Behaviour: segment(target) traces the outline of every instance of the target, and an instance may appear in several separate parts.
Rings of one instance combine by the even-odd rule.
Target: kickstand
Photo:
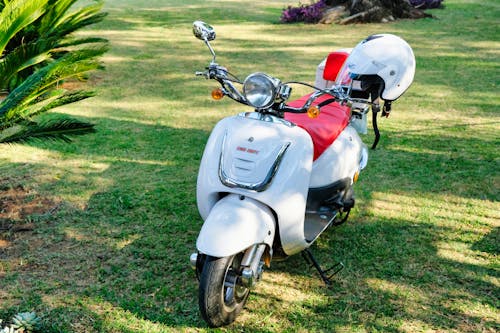
[[[338,273],[344,268],[344,264],[340,261],[331,267],[325,270],[323,270],[309,249],[307,249],[302,252],[302,255],[306,262],[312,266],[314,266],[320,275],[325,284],[329,286],[332,285],[332,280],[331,282],[332,277]]]

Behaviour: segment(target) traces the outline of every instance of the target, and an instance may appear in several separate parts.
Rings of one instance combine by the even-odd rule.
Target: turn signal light
[[[269,268],[270,266],[271,258],[270,253],[266,251],[263,256],[264,261],[265,265]]]
[[[307,111],[309,118],[317,118],[319,116],[320,112],[320,108],[317,106],[311,106]]]
[[[358,181],[359,176],[359,172],[357,172],[354,174],[353,181],[354,183]]]
[[[219,88],[212,90],[211,95],[214,100],[219,100],[223,98],[224,96],[224,92]]]

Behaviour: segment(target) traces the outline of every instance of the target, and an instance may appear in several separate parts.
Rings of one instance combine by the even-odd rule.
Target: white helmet
[[[361,42],[354,48],[345,62],[336,80],[336,84],[344,85],[352,80],[358,81],[358,89],[364,90],[364,87],[378,82],[380,86],[378,92],[383,100],[389,101],[393,101],[400,97],[408,88],[411,84],[414,77],[416,62],[412,49],[408,43],[399,37],[391,34],[377,34],[370,36]],[[352,88],[356,89],[354,83]]]

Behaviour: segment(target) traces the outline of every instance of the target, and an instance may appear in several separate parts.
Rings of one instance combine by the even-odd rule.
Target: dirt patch
[[[19,267],[23,266],[25,268],[31,267],[21,258],[21,254],[25,251],[22,246],[20,240],[29,240],[28,244],[33,244],[36,238],[32,232],[36,227],[34,216],[54,213],[60,205],[58,202],[42,196],[35,191],[27,188],[22,185],[12,185],[17,183],[12,179],[0,178],[0,263],[0,280],[7,270],[13,271]]]
[[[58,203],[50,199],[41,196],[35,192],[20,185],[12,187],[8,184],[8,180],[0,179],[0,232],[9,231],[19,232],[22,231],[29,231],[33,230],[35,226],[30,220],[30,216],[50,213],[57,208]]]
[[[0,240],[0,249],[5,248],[7,248],[10,244],[11,243],[5,240],[1,239]]]

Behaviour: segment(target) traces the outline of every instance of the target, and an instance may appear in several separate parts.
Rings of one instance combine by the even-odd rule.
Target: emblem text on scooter
[[[235,149],[238,151],[246,152],[250,154],[254,154],[256,155],[260,152],[257,150],[244,147],[239,146]]]

